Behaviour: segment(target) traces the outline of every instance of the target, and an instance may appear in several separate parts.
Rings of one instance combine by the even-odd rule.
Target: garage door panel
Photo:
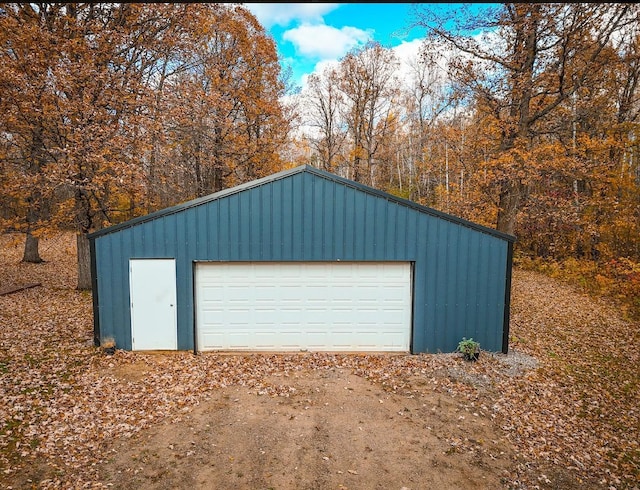
[[[306,298],[316,298],[320,300],[324,300],[330,292],[330,288],[328,286],[320,284],[315,285],[313,284],[306,284],[303,289],[305,291],[299,291],[299,294],[304,294]]]
[[[212,327],[207,329],[206,333],[210,333],[210,331],[217,332],[218,330],[223,328],[223,324],[218,322],[221,314],[223,314],[223,310],[218,311],[209,311],[201,313],[201,320],[203,324],[210,325]]]
[[[406,263],[199,263],[196,267],[196,313],[198,350],[283,350],[386,351],[390,350],[405,351],[409,349],[411,309],[410,265]]]

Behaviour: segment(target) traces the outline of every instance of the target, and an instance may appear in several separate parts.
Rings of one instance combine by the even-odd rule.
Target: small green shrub
[[[465,360],[477,360],[480,352],[480,346],[479,342],[473,340],[473,338],[466,339],[464,336],[458,345],[457,351],[462,353]]]

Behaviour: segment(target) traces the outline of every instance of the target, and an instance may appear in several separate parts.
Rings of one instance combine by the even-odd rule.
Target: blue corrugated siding
[[[404,204],[310,172],[300,172],[233,194],[95,237],[95,246],[101,337],[114,336],[119,346],[130,350],[129,258],[175,258],[177,279],[178,349],[194,348],[194,296],[193,281],[194,261],[408,261],[414,263],[414,298],[412,348],[414,352],[452,352],[463,335],[478,340],[484,349],[496,351],[502,347],[508,240],[417,210]]]

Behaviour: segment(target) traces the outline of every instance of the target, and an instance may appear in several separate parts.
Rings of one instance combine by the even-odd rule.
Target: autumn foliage
[[[281,166],[277,150],[287,136],[289,119],[280,97],[285,92],[274,42],[251,14],[243,7],[218,4],[3,4],[0,8],[0,177],[1,228],[27,233],[26,261],[38,261],[37,237],[62,228],[78,231],[79,288],[90,287],[86,234],[107,225],[274,172]]]

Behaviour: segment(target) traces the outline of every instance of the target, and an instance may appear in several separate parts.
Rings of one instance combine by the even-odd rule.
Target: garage
[[[132,350],[257,351],[398,352],[423,353],[454,351],[462,337],[475,339],[485,351],[508,351],[512,255],[515,237],[439,211],[305,164],[96,231],[89,235],[93,286],[94,344],[101,345],[105,339],[114,339],[118,349]]]
[[[197,263],[196,268],[196,325],[198,350],[319,351],[409,351],[411,324],[411,268],[409,263],[329,262],[283,262],[269,263],[251,262],[247,263]]]

